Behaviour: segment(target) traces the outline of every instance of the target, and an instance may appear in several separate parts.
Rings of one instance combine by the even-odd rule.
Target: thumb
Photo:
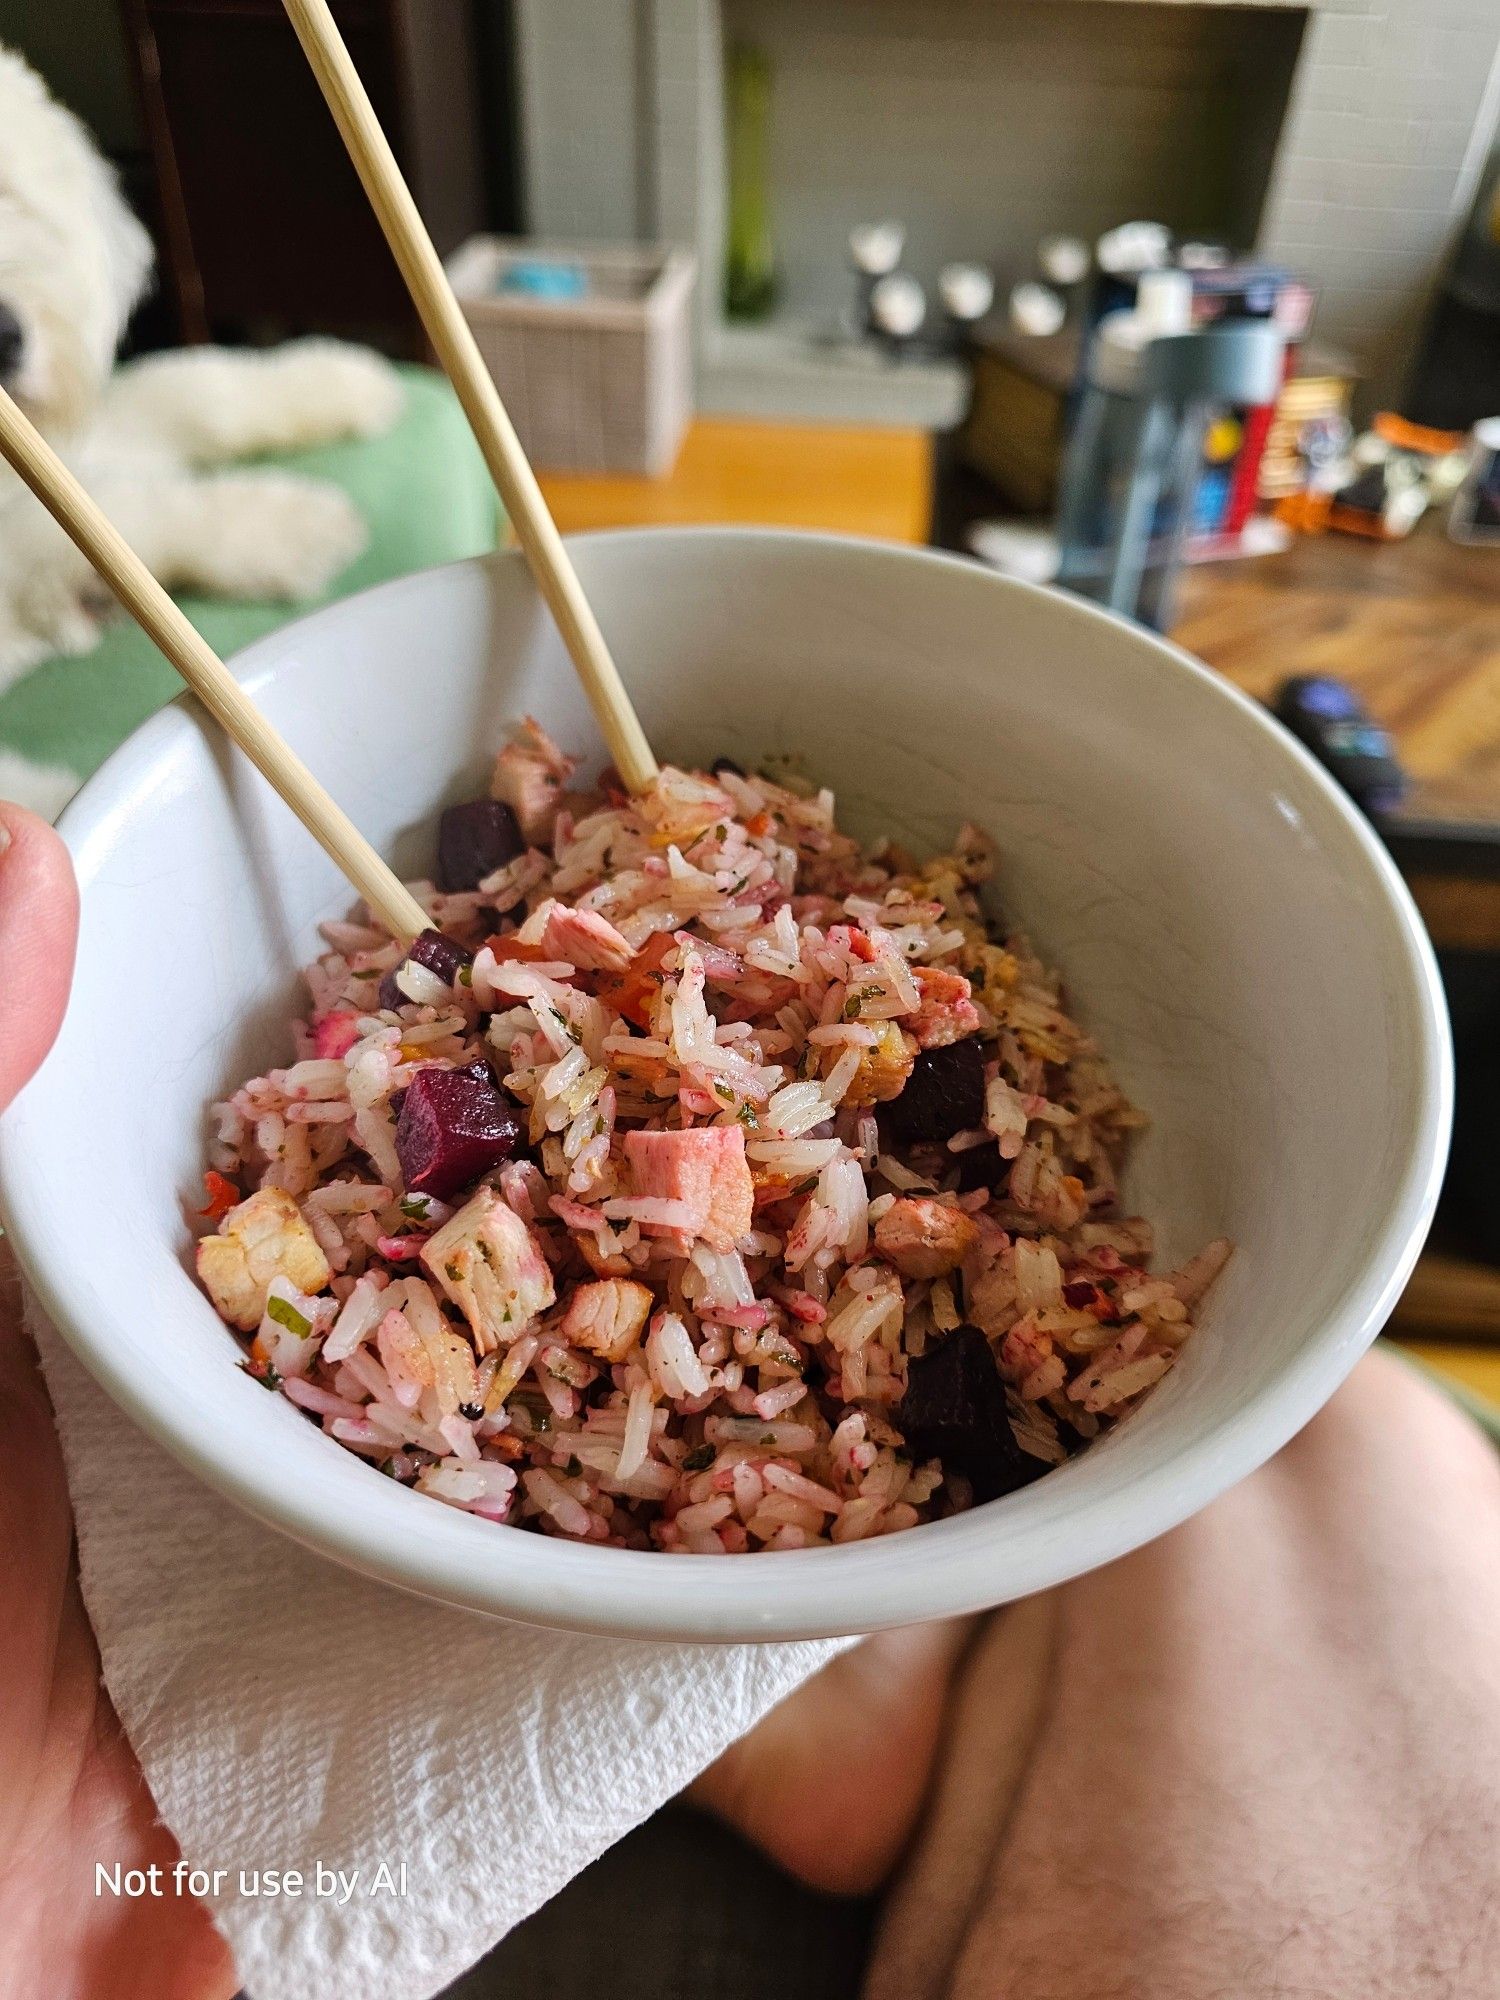
[[[6,1107],[35,1071],[53,1043],[64,1013],[72,974],[78,931],[78,895],[71,860],[63,841],[49,824],[23,807],[0,800],[0,1111]]]

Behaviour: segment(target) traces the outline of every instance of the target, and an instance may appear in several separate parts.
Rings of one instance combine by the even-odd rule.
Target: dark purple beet
[[[909,1363],[907,1393],[891,1414],[909,1449],[918,1458],[938,1457],[946,1471],[961,1473],[972,1483],[976,1501],[990,1500],[1030,1483],[1051,1468],[1017,1444],[1009,1419],[1004,1383],[985,1335],[977,1328],[965,1323]]]
[[[457,981],[460,971],[473,962],[473,953],[456,941],[433,928],[419,934],[409,949],[406,961],[421,965],[451,986]],[[399,965],[382,978],[377,996],[382,1009],[394,1010],[411,1002],[397,984],[396,973],[401,969]]]
[[[395,1141],[407,1191],[445,1200],[515,1154],[523,1144],[524,1130],[516,1110],[501,1097],[484,1065],[472,1064],[461,1070],[420,1069],[404,1093],[397,1124]]]
[[[920,1051],[902,1092],[886,1107],[886,1119],[893,1134],[903,1142],[944,1141],[956,1132],[980,1125],[985,1105],[984,1057],[979,1037],[971,1036],[948,1045]]]
[[[1001,1158],[997,1144],[989,1143],[969,1148],[956,1156],[958,1163],[957,1190],[965,1194],[981,1188],[998,1191],[1005,1186],[1013,1162]]]
[[[511,806],[486,796],[452,806],[443,812],[439,821],[437,874],[440,887],[450,893],[475,890],[483,879],[525,851],[526,844]]]
[[[487,1084],[494,1084],[494,1074],[488,1062],[482,1057],[473,1060],[466,1064],[456,1066],[453,1073],[473,1078]],[[389,1112],[398,1119],[407,1094],[408,1087],[404,1086],[391,1093],[387,1101]]]
[[[710,767],[712,775],[720,775],[726,772],[730,773],[742,779],[746,776],[745,770],[735,760],[721,756],[713,761]]]
[[[412,943],[408,955],[411,961],[423,966],[452,986],[463,968],[473,964],[473,953],[460,942],[433,928],[421,933]]]

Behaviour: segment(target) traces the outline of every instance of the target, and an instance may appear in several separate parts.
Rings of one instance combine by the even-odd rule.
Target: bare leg
[[[866,2000],[1383,2000],[1485,2000],[1500,1945],[1495,1859],[1500,1843],[1500,1473],[1488,1444],[1439,1394],[1377,1354],[1277,1461],[1168,1538],[1090,1578],[994,1616],[950,1680],[966,1631],[943,1643],[940,1626],[887,1636],[841,1658],[706,1774],[692,1794],[817,1887],[871,1887],[910,1837],[929,1783],[924,1758],[946,1716],[930,1800],[884,1914]],[[840,1863],[832,1848],[854,1828],[861,1845]],[[841,1825],[829,1806],[856,1806]]]
[[[906,1628],[877,1636],[840,1656],[721,1758],[689,1791],[689,1799],[719,1814],[794,1874],[814,1887],[835,1894],[867,1894],[889,1875],[910,1835],[926,1795],[950,1677],[975,1624],[964,1620]]]
[[[883,1912],[879,1947],[872,1962],[864,2000],[912,2000],[941,1991],[956,1948],[988,1889],[991,1865],[1024,1778],[1049,1696],[1057,1637],[1057,1596],[1048,1594],[1005,1609],[989,1619],[957,1679],[924,1828]]]
[[[1062,1591],[1052,1685],[1024,1782],[993,1850],[979,1903],[936,1928],[921,1889],[969,1846],[967,1790],[988,1781],[954,1731],[950,1767],[906,1883],[893,1899],[870,1985],[871,1996],[960,2000],[1227,2000],[1484,2000],[1500,1959],[1500,1561],[1500,1472],[1485,1440],[1440,1396],[1385,1356],[1375,1356],[1275,1463],[1165,1540]]]

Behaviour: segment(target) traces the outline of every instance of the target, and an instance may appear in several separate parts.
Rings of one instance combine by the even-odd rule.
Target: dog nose
[[[19,317],[0,300],[0,381],[6,381],[18,371],[24,344],[24,333]]]

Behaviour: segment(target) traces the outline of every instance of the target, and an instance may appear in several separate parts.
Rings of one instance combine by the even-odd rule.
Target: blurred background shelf
[[[1486,1340],[1494,1343],[1493,1366],[1500,1372],[1500,1271],[1486,1264],[1431,1249],[1422,1256],[1392,1319],[1393,1328],[1406,1338]]]

